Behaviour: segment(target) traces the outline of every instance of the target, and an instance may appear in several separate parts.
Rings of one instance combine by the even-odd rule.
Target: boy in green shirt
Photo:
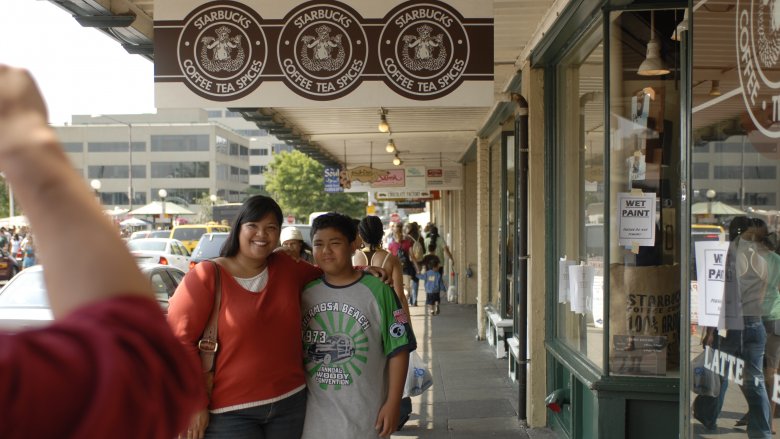
[[[399,407],[407,372],[409,353],[417,347],[407,317],[392,289],[373,276],[368,276],[352,268],[351,257],[356,249],[356,229],[349,217],[335,213],[329,213],[315,218],[312,227],[313,254],[316,263],[324,272],[323,277],[308,284],[302,295],[302,331],[308,392],[307,410],[303,438],[315,439],[336,437],[353,438],[389,437],[396,429],[399,419]]]

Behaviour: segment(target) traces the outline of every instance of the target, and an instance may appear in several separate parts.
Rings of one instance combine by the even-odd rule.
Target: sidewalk
[[[476,341],[476,305],[445,304],[441,304],[441,313],[436,316],[425,315],[425,305],[410,307],[413,326],[417,337],[419,355],[429,366],[434,378],[434,386],[421,395],[413,398],[413,413],[402,431],[392,434],[394,438],[445,439],[502,438],[524,438],[553,439],[557,437],[550,429],[527,429],[522,427],[517,419],[518,386],[508,379],[507,359],[495,359],[495,355],[486,341]]]

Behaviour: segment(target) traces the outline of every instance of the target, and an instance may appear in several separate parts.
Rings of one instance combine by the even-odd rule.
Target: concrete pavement
[[[392,434],[393,438],[444,439],[499,438],[553,439],[557,437],[550,429],[525,429],[517,419],[518,386],[508,379],[507,359],[495,359],[495,354],[487,342],[476,340],[476,305],[445,304],[441,304],[441,313],[435,316],[426,315],[424,305],[410,308],[413,325],[418,343],[418,353],[428,365],[433,375],[434,385],[423,394],[413,398],[413,413],[403,430]],[[420,303],[425,303],[423,294]]]

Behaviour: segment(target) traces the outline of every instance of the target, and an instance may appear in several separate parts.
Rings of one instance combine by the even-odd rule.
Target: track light
[[[388,153],[392,153],[396,152],[396,147],[392,138],[388,140],[388,142],[386,146],[386,150]]]
[[[399,166],[402,164],[402,160],[400,158],[397,153],[396,153],[394,157],[393,161],[392,161],[395,166]]]
[[[641,63],[638,69],[637,74],[644,76],[655,76],[664,75],[670,73],[669,69],[665,65],[665,64],[660,54],[661,43],[657,38],[654,29],[654,11],[651,11],[650,35],[650,39],[647,45],[646,59]]]
[[[380,122],[378,125],[378,130],[383,133],[386,133],[390,131],[390,127],[387,121],[386,115],[386,111],[384,109],[380,109]]]

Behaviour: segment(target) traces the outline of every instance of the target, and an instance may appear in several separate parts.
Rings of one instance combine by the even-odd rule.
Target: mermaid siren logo
[[[736,37],[737,57],[742,95],[749,115],[756,128],[765,135],[774,138],[780,138],[780,124],[776,123],[780,120],[780,71],[777,67],[780,57],[780,0],[754,0],[752,1],[738,1],[736,19],[737,33]]]
[[[201,66],[209,72],[231,71],[235,71],[243,66],[245,56],[243,47],[241,47],[241,35],[229,37],[231,30],[225,26],[221,26],[215,30],[217,37],[207,36],[201,38],[202,45],[200,54],[201,62]],[[235,58],[232,57],[232,51],[235,49],[237,53]],[[213,53],[211,57],[209,55],[209,49]]]
[[[322,25],[316,28],[317,36],[308,35],[301,37],[300,61],[307,70],[314,72],[323,70],[328,71],[334,71],[338,70],[343,66],[345,58],[345,50],[341,42],[342,34],[337,34],[332,37],[330,36],[331,28],[326,25]],[[335,58],[331,57],[333,51],[337,52]],[[309,56],[309,49],[313,50],[312,57]]]
[[[407,34],[403,36],[402,63],[408,69],[414,71],[426,70],[435,71],[441,68],[448,59],[446,46],[444,46],[444,37],[442,33],[432,36],[431,35],[433,28],[426,24],[416,28],[417,35],[411,34]],[[410,56],[409,49],[415,50],[413,56]],[[438,51],[438,54],[434,56],[434,51]]]

